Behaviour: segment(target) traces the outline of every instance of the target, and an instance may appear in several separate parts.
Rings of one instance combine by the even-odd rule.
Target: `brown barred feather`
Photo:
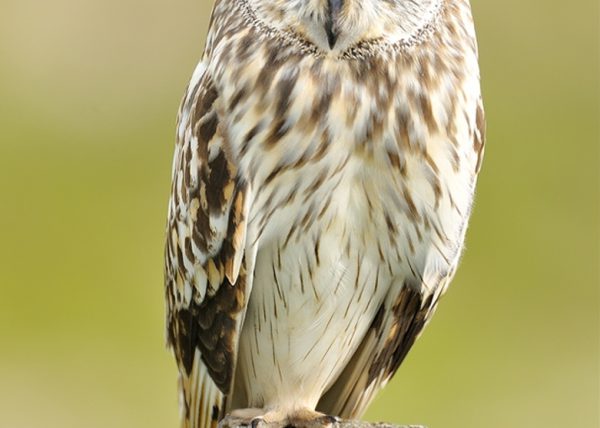
[[[241,325],[249,286],[244,259],[248,184],[237,176],[236,168],[229,158],[220,129],[216,105],[218,94],[212,81],[206,76],[194,87],[189,88],[179,116],[180,133],[177,144],[167,230],[167,243],[165,252],[167,315],[167,342],[173,349],[180,371],[180,384],[182,399],[182,423],[184,427],[213,427],[224,410],[224,398],[231,390],[237,352],[237,333]]]

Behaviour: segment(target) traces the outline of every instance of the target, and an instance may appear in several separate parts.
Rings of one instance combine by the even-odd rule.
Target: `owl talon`
[[[218,424],[218,428],[237,428],[241,427],[254,428],[260,428],[265,426],[264,414],[264,410],[255,408],[249,408],[247,409],[236,409],[222,419]]]
[[[289,420],[289,426],[296,428],[317,428],[332,427],[339,423],[341,419],[335,416],[322,414],[318,412],[304,410],[299,412],[291,417]]]
[[[342,420],[338,417],[330,415],[326,415],[325,417],[324,415],[323,421],[325,424],[329,424],[333,425],[338,423]]]
[[[250,426],[250,428],[259,428],[259,426],[265,422],[264,419],[259,417],[260,418],[255,418],[251,421]]]

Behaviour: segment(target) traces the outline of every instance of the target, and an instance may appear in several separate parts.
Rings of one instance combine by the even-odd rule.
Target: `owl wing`
[[[349,419],[355,419],[361,416],[378,391],[382,389],[396,372],[425,325],[430,319],[437,306],[437,302],[451,280],[458,261],[458,256],[445,275],[424,279],[425,273],[414,271],[411,280],[393,284],[359,347],[337,380],[323,396],[316,407],[319,411]],[[474,164],[475,168],[474,177],[480,171],[485,145],[485,116],[481,97],[477,103],[474,117],[473,144]],[[421,292],[424,282],[441,292],[424,296]]]
[[[391,287],[390,291],[377,313],[371,325],[357,350],[332,387],[326,392],[317,405],[317,409],[324,413],[339,416],[346,419],[356,419],[360,418],[373,398],[388,382],[400,365],[433,312],[438,302],[431,295],[424,299],[418,284],[402,283]]]
[[[224,398],[231,389],[236,360],[238,337],[249,293],[251,274],[249,257],[245,256],[246,231],[249,191],[248,184],[237,176],[237,167],[228,154],[224,134],[217,110],[219,95],[202,61],[194,73],[178,115],[177,140],[173,164],[171,197],[169,202],[165,262],[165,288],[167,308],[167,342],[174,352],[180,373],[182,427],[206,428],[215,426],[224,408]]]

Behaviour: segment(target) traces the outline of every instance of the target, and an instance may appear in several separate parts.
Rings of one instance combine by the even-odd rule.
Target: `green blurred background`
[[[162,272],[162,248],[176,112],[182,92],[201,52],[211,4],[208,0],[139,1],[127,0],[0,0],[0,428],[63,427],[175,427],[178,419],[175,365],[164,347]],[[369,410],[368,419],[427,424],[431,428],[598,427],[599,383],[599,276],[598,1],[474,0],[489,130],[485,161],[463,264],[438,313],[394,379]]]

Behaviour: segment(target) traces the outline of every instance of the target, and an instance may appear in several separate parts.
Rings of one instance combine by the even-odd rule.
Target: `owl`
[[[469,0],[216,0],[203,56],[193,74],[179,111],[168,214],[165,260],[167,339],[179,368],[182,427],[190,428],[247,426],[322,426],[344,418],[357,418],[391,378],[435,310],[458,266],[484,147],[484,123],[476,41]]]

